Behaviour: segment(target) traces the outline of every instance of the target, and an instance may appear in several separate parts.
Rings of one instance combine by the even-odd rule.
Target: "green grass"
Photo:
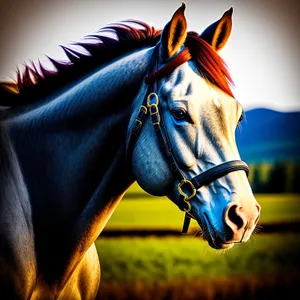
[[[260,204],[262,208],[260,222],[262,223],[283,222],[300,221],[300,194],[269,194],[271,195],[265,194],[267,195],[256,195],[257,200]]]
[[[145,282],[169,282],[179,280],[188,280],[226,278],[244,276],[288,276],[292,274],[299,274],[298,266],[300,262],[299,252],[300,248],[300,234],[287,234],[283,235],[273,234],[265,235],[254,235],[248,243],[236,245],[231,249],[226,251],[218,251],[210,248],[206,242],[198,238],[189,237],[173,238],[157,238],[153,237],[143,238],[99,238],[96,243],[101,262],[102,278],[103,282],[134,282],[138,281]]]
[[[298,291],[298,283],[300,279],[300,272],[297,267],[300,262],[300,234],[296,233],[274,234],[253,234],[249,242],[237,245],[226,251],[218,251],[209,247],[207,243],[199,238],[188,236],[161,238],[150,237],[144,238],[130,238],[126,237],[114,238],[107,238],[101,237],[95,242],[100,257],[102,274],[101,285],[101,299],[143,300],[154,299],[158,300],[169,299],[269,299],[282,296],[288,299]],[[135,184],[130,189],[125,197],[121,202],[107,225],[105,230],[114,229],[120,230],[137,229],[181,229],[184,214],[168,199],[148,196]],[[262,208],[260,224],[300,221],[300,195],[284,194],[280,195],[255,195]]]
[[[253,234],[249,242],[237,245],[226,251],[218,251],[209,247],[207,243],[199,238],[188,236],[161,238],[150,237],[144,238],[105,238],[100,236],[96,243],[101,263],[101,299],[143,300],[154,299],[158,300],[175,299],[270,299],[277,297],[293,298],[298,289],[298,283],[300,279],[300,272],[298,268],[300,261],[300,233],[270,234]],[[180,230],[184,214],[168,199],[148,196],[135,184],[121,202],[107,225],[106,229],[173,229]],[[260,224],[300,221],[300,195],[281,194],[283,195],[255,195],[262,208]]]
[[[125,197],[118,206],[116,210],[106,226],[106,230],[113,229],[176,229],[180,230],[181,228],[184,215],[168,198],[160,198],[148,196],[140,190],[140,189],[137,185],[133,185],[130,189]],[[300,221],[300,194],[260,194],[255,197],[262,207],[260,222],[261,224],[283,222]],[[196,226],[195,221],[191,224]],[[136,198],[132,198],[133,194]]]

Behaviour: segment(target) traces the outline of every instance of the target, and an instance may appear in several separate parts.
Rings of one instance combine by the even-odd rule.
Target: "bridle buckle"
[[[160,118],[158,106],[159,102],[159,98],[157,94],[154,92],[153,92],[149,94],[147,98],[147,106],[149,109],[150,114],[152,117],[152,121],[153,125],[159,125],[160,123]],[[153,101],[153,97],[155,98],[155,102],[153,103],[150,102]]]
[[[185,207],[184,210],[186,212],[190,212],[192,207],[191,206],[190,202],[189,204],[189,200],[190,200],[195,197],[197,191],[192,182],[188,180],[184,179],[178,184],[178,189],[179,193],[183,196],[183,200],[188,206],[187,210]],[[183,186],[186,185],[188,190],[192,192],[189,194],[188,194],[183,190]]]
[[[147,106],[148,108],[152,106],[158,106],[159,102],[159,100],[158,95],[154,92],[153,92],[149,94],[147,98]],[[154,95],[155,101],[155,103],[151,103],[151,100],[153,99],[151,99]]]

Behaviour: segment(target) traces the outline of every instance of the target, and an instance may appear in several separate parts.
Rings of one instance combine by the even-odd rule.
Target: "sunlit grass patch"
[[[227,251],[218,251],[210,248],[207,243],[197,238],[190,237],[172,238],[101,238],[96,241],[96,245],[99,253],[101,263],[102,275],[102,280],[107,282],[116,281],[124,282],[139,281],[149,282],[154,281],[171,281],[175,280],[208,279],[244,275],[252,276],[259,275],[268,275],[273,276],[277,274],[292,273],[299,273],[297,266],[300,262],[299,251],[300,253],[300,234],[291,234],[279,235],[275,234],[265,235],[255,235],[248,243],[240,244]]]
[[[113,229],[171,229],[180,230],[181,228],[184,215],[168,198],[163,198],[147,197],[145,193],[142,198],[129,198],[130,194],[129,192],[126,199],[122,200],[106,226],[106,230]],[[260,224],[300,221],[300,194],[278,194],[264,195],[260,194],[255,196],[262,207],[260,222]],[[134,189],[136,194],[139,190],[135,184]],[[197,226],[196,222],[192,221],[192,226]]]

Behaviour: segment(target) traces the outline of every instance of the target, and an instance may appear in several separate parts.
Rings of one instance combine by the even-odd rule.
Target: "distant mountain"
[[[241,124],[241,128],[238,128],[236,132],[236,137],[237,143],[240,153],[242,159],[249,163],[266,162],[272,162],[281,160],[300,161],[300,112],[282,112],[266,109],[254,109],[245,112],[245,118]]]

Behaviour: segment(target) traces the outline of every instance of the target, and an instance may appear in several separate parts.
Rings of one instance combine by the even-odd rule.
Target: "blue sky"
[[[300,41],[299,28],[300,2],[296,0],[266,0],[262,1],[254,0],[186,0],[186,13],[189,29],[201,32],[210,24],[219,18],[230,6],[234,8],[232,36],[221,54],[229,66],[236,86],[235,95],[245,108],[266,107],[283,111],[300,110]],[[16,67],[31,60],[35,61],[39,59],[47,65],[44,54],[59,58],[64,58],[63,54],[58,45],[78,40],[87,34],[93,33],[98,29],[109,23],[130,18],[140,19],[158,28],[162,28],[182,1],[154,1],[112,0],[107,1],[93,0],[46,0],[42,1],[34,0],[8,0],[0,2],[0,66],[0,81],[14,76]]]

